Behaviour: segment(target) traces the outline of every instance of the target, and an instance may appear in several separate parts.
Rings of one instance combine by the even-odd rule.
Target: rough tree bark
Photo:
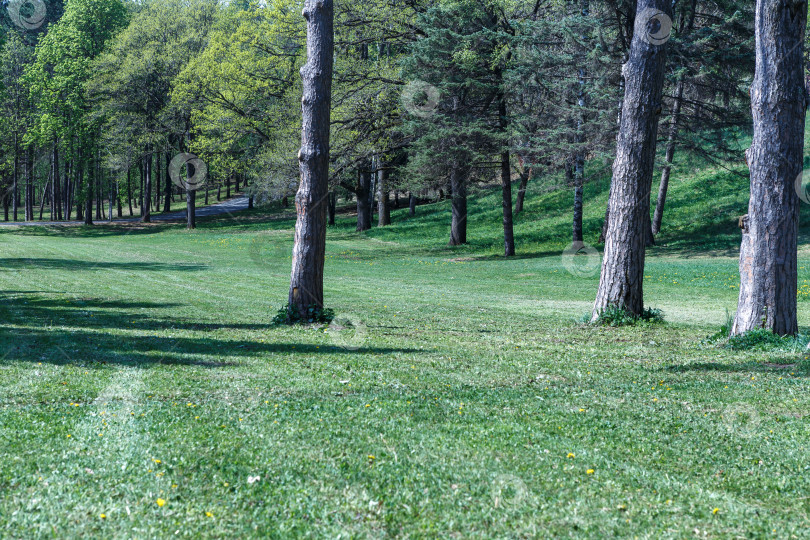
[[[291,308],[298,310],[298,315],[305,320],[309,305],[323,308],[323,273],[325,258],[326,220],[329,168],[331,95],[334,41],[333,24],[333,0],[306,0],[303,15],[307,22],[307,62],[301,69],[303,84],[302,111],[302,144],[298,155],[301,174],[300,186],[296,196],[297,218],[292,260],[291,281],[288,300]]]
[[[451,232],[449,246],[459,245],[466,244],[467,220],[467,188],[466,184],[467,170],[464,166],[454,161],[451,168],[450,179],[450,183],[452,187],[451,218]]]
[[[802,173],[805,117],[807,98],[804,77],[803,46],[807,15],[807,3],[803,0],[757,0],[755,21],[756,45],[756,68],[751,93],[754,133],[752,143],[746,154],[750,170],[750,199],[747,217],[741,218],[742,238],[740,257],[740,292],[738,306],[731,334],[738,335],[757,328],[766,328],[780,335],[795,335],[798,331],[797,316],[797,240],[800,201],[794,185]]]
[[[522,212],[524,208],[524,204],[526,191],[529,178],[531,174],[531,170],[522,170],[520,173],[520,182],[514,210],[515,214]]]
[[[643,310],[643,275],[645,259],[646,225],[649,221],[650,192],[652,181],[658,124],[660,115],[666,51],[666,41],[658,43],[655,39],[660,28],[654,25],[665,19],[671,21],[671,2],[667,0],[638,0],[637,5],[636,24],[628,61],[622,68],[625,84],[625,93],[609,200],[609,218],[600,282],[592,315],[593,320],[597,320],[602,311],[610,306],[617,306],[639,315]]]
[[[328,225],[333,226],[335,225],[335,219],[337,196],[334,191],[330,191],[328,197],[328,205],[327,209],[328,217]],[[250,199],[252,202],[252,197]]]

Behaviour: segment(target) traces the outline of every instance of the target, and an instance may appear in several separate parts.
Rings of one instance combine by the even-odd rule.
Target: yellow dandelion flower
[[[163,499],[162,498],[158,498],[156,501],[156,503],[159,507],[163,507],[165,505],[166,501]]]
[[[586,472],[586,474],[590,474],[589,475],[594,473],[595,472],[594,469],[588,469]]]
[[[714,515],[718,513],[719,512],[719,508],[715,508],[712,510],[712,514]]]
[[[567,456],[567,458],[574,458],[575,456],[575,454],[573,453],[568,453]]]

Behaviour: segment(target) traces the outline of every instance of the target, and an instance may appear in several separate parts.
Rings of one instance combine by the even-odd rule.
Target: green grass
[[[0,537],[482,537],[806,537],[810,526],[807,411],[810,362],[797,350],[738,351],[705,342],[735,308],[738,282],[736,217],[745,211],[744,179],[702,167],[696,175],[675,174],[663,235],[648,257],[644,291],[648,306],[663,310],[667,323],[614,328],[576,323],[592,306],[599,276],[570,274],[561,253],[568,243],[571,194],[534,184],[516,224],[519,257],[499,258],[498,192],[482,190],[471,203],[470,246],[447,249],[448,203],[421,206],[415,219],[395,210],[393,227],[357,235],[350,215],[329,230],[326,287],[327,306],[335,309],[339,328],[271,327],[271,318],[287,299],[293,220],[279,209],[249,211],[237,219],[203,220],[194,233],[177,226],[0,229],[0,321]],[[606,178],[586,186],[587,240],[594,245],[607,194]],[[802,249],[800,283],[810,279],[810,255]],[[808,322],[809,304],[800,300],[800,324]]]

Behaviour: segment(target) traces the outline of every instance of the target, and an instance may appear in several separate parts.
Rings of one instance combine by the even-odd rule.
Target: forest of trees
[[[299,212],[290,305],[322,305],[323,255],[326,222],[334,223],[337,200],[356,204],[357,231],[390,224],[390,209],[407,203],[412,214],[423,200],[450,199],[449,244],[467,243],[467,197],[486,186],[501,186],[504,256],[517,254],[512,217],[523,210],[528,182],[541,176],[558,175],[571,194],[571,242],[583,244],[583,185],[612,171],[611,193],[602,231],[605,258],[593,318],[614,305],[639,315],[644,309],[642,287],[645,250],[666,225],[666,195],[676,153],[696,152],[717,163],[745,159],[751,169],[752,203],[743,225],[739,331],[765,326],[779,333],[795,333],[797,198],[792,181],[801,173],[805,108],[804,46],[807,5],[792,1],[760,0],[757,5],[733,0],[582,0],[567,2],[530,0],[284,0],[220,2],[216,0],[36,0],[8,5],[0,53],[2,121],[0,175],[5,220],[94,220],[138,214],[147,223],[154,212],[168,211],[176,197],[187,201],[189,227],[193,227],[196,191],[218,200],[242,189],[259,202],[279,200],[286,206],[293,195]],[[178,176],[198,174],[207,171],[207,183],[176,182]],[[744,157],[739,140],[753,134],[754,143]],[[189,157],[172,169],[172,159],[181,154]]]

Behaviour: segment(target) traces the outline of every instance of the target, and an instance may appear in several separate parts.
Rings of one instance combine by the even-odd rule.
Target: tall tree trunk
[[[83,161],[82,164],[82,172],[83,174],[86,164],[87,166],[85,199],[84,216],[84,225],[93,225],[93,217],[92,210],[93,212],[94,189],[94,171],[92,162],[88,164]]]
[[[520,172],[520,181],[519,188],[516,200],[514,212],[516,214],[522,212],[524,208],[524,204],[526,191],[529,178],[531,174],[531,170],[524,170]]]
[[[515,247],[513,225],[512,202],[512,187],[510,157],[510,153],[508,147],[504,147],[500,157],[501,161],[502,212],[502,220],[504,243],[504,253],[506,257],[515,256]],[[505,94],[501,93],[498,100],[499,112],[499,127],[500,131],[505,133],[508,126],[506,102]],[[497,73],[498,78],[502,81],[502,75],[499,69]]]
[[[450,180],[452,188],[451,215],[451,231],[449,244],[452,246],[466,244],[467,240],[466,236],[467,230],[467,168],[454,161],[451,167]]]
[[[25,205],[26,221],[34,221],[34,183],[33,179],[34,173],[34,162],[33,147],[29,146],[26,151],[26,162],[25,166],[26,172],[26,200]]]
[[[674,156],[675,146],[675,142],[677,137],[684,86],[683,76],[677,83],[676,93],[673,105],[672,118],[666,146],[665,162],[662,172],[654,215],[652,222],[651,231],[653,235],[657,235],[660,231],[672,165]]]
[[[584,144],[585,140],[584,128],[585,116],[585,109],[587,102],[585,88],[587,72],[583,65],[585,61],[583,54],[578,59],[579,66],[578,71],[578,92],[577,103],[579,111],[576,122],[574,164],[573,162],[574,202],[572,237],[574,243],[583,243],[583,227],[582,223],[583,211],[584,174],[585,158]],[[581,16],[586,19],[589,15],[589,0],[582,0],[581,9]],[[587,33],[583,32],[581,36],[583,43],[587,43],[588,37]]]
[[[390,225],[390,192],[388,186],[388,169],[386,163],[379,162],[380,166],[377,177],[378,177],[377,193],[378,199],[378,227]]]
[[[371,208],[369,196],[371,188],[371,177],[370,164],[366,163],[365,166],[361,166],[358,172],[358,183],[356,192],[357,224],[356,231],[362,231],[371,229]]]
[[[328,193],[330,136],[331,98],[334,41],[332,0],[306,0],[303,15],[307,22],[307,62],[301,69],[303,84],[302,113],[302,144],[298,155],[301,173],[300,185],[296,197],[297,218],[293,251],[291,278],[288,300],[290,306],[298,311],[298,315],[306,321],[308,306],[323,308],[323,272],[325,260],[326,222],[326,197]]]
[[[650,192],[656,147],[657,129],[660,116],[666,52],[666,43],[655,44],[649,13],[659,13],[671,21],[671,3],[667,0],[639,0],[637,4],[636,24],[628,61],[622,68],[625,82],[625,95],[610,194],[610,214],[600,281],[592,316],[595,321],[608,306],[617,306],[639,315],[643,310],[643,278],[646,244],[645,224],[649,222]]]
[[[152,177],[152,153],[150,149],[144,161],[144,170],[143,193],[142,202],[143,200],[143,208],[141,221],[144,223],[151,223],[151,213]]]
[[[416,213],[416,208],[417,200],[413,193],[409,191],[409,215],[413,217]]]
[[[581,181],[583,177],[576,172],[578,165],[579,156],[575,154],[573,158],[574,163],[566,159],[565,169],[566,181],[574,184],[574,198],[572,228],[572,243],[583,242],[583,227],[582,223],[583,211],[583,197],[584,187]]]
[[[797,317],[797,242],[799,211],[799,199],[795,185],[802,175],[805,115],[808,101],[804,78],[803,48],[808,4],[794,0],[757,0],[755,21],[756,43],[756,68],[751,93],[754,133],[752,143],[746,154],[750,170],[750,198],[747,218],[742,219],[743,235],[740,256],[740,294],[732,334],[741,334],[756,328],[766,328],[780,335],[794,335],[798,332]]]
[[[52,190],[53,194],[52,199],[52,215],[55,211],[55,216],[52,216],[52,219],[59,220],[63,220],[62,209],[62,189],[60,177],[59,152],[58,143],[58,139],[53,141],[52,160],[52,171],[53,181]]]
[[[336,225],[335,224],[336,202],[337,198],[335,191],[331,191],[328,196],[328,225],[332,226]],[[252,207],[252,196],[250,199]]]
[[[127,185],[126,183],[127,191],[127,198],[130,218],[134,216],[132,199],[131,178],[131,167],[128,167],[127,172]]]
[[[13,168],[12,191],[13,203],[12,201],[13,215],[13,219],[16,223],[18,219],[19,197],[19,149],[18,134],[15,130],[14,135],[14,151]]]
[[[187,215],[187,229],[196,229],[196,189],[186,189]]]

